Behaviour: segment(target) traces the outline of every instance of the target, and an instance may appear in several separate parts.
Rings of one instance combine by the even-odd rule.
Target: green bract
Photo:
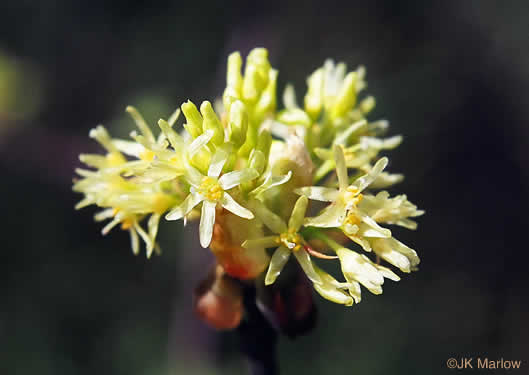
[[[364,67],[348,72],[346,65],[329,60],[309,76],[302,106],[298,104],[293,85],[287,85],[283,95],[283,106],[278,110],[276,86],[278,72],[270,66],[267,49],[257,48],[249,53],[244,65],[240,54],[236,52],[228,56],[226,88],[214,108],[208,100],[198,106],[188,100],[176,111],[166,120],[158,120],[158,131],[147,123],[134,107],[126,107],[140,132],[132,131],[130,140],[112,138],[102,125],[89,132],[107,151],[104,155],[81,154],[80,160],[91,169],[77,169],[79,177],[72,188],[85,196],[76,208],[94,204],[103,209],[95,217],[96,221],[111,220],[103,229],[103,235],[119,224],[130,233],[133,252],[139,253],[139,237],[145,242],[148,257],[159,248],[156,239],[160,219],[188,221],[198,219],[200,244],[204,247],[210,246],[226,273],[235,278],[261,280],[258,274],[265,272],[265,285],[275,283],[292,253],[317,292],[330,301],[348,306],[361,301],[360,284],[373,293],[380,295],[385,277],[395,281],[400,279],[390,268],[379,264],[383,261],[405,272],[416,270],[420,260],[415,251],[395,239],[386,225],[396,225],[415,230],[418,224],[411,219],[424,214],[403,195],[391,197],[386,191],[373,191],[398,183],[404,176],[385,172],[389,159],[378,154],[398,147],[403,137],[380,138],[389,126],[386,120],[371,121],[367,116],[376,104],[372,96],[361,97],[366,85]],[[340,281],[323,270],[320,263],[339,261],[344,280]]]

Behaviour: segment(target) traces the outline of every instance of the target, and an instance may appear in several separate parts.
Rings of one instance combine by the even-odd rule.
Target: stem
[[[244,320],[237,329],[240,340],[240,350],[245,356],[248,362],[250,375],[279,375],[279,369],[276,350],[277,348],[277,333],[257,307],[256,302],[256,291],[254,286],[245,286],[243,300],[246,315]]]
[[[314,227],[310,227],[303,229],[303,234],[304,238],[306,236],[312,238],[321,240],[324,242],[335,251],[341,248],[343,248],[343,246],[329,237],[321,231],[321,230]]]

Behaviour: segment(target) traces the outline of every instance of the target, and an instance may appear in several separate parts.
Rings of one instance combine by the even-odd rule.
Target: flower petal
[[[338,179],[340,191],[346,189],[348,185],[348,180],[347,169],[343,149],[341,145],[334,145],[333,147],[335,163],[336,163],[336,171]]]
[[[191,158],[203,147],[210,141],[214,134],[213,130],[208,130],[202,134],[194,139],[189,145],[187,150],[188,152],[189,157]]]
[[[218,148],[211,158],[210,164],[208,170],[207,175],[211,177],[218,177],[222,171],[223,168],[228,158],[228,153],[222,149]]]
[[[228,193],[224,193],[220,203],[221,203],[222,207],[223,207],[234,214],[240,217],[248,219],[253,219],[254,217],[253,213],[249,210],[238,204]]]
[[[314,268],[309,254],[303,249],[294,251],[294,254],[300,265],[308,278],[315,284],[323,284],[322,280]]]
[[[138,235],[136,231],[132,226],[130,229],[129,227],[129,231],[131,243],[131,247],[134,255],[138,255],[139,253],[139,240]]]
[[[199,227],[200,243],[203,248],[207,248],[211,242],[214,224],[215,220],[216,208],[216,202],[205,200],[203,202],[200,222]]]
[[[307,196],[309,199],[314,200],[328,202],[334,202],[338,196],[339,190],[333,188],[329,188],[320,186],[310,186],[308,187],[302,187],[294,190],[295,194],[303,195]]]
[[[271,259],[265,279],[265,285],[269,285],[273,284],[281,272],[290,257],[291,251],[283,246],[279,246],[275,251]]]
[[[279,216],[272,212],[261,202],[257,200],[252,200],[252,207],[257,216],[271,231],[275,233],[280,234],[287,231],[287,226],[285,222]]]
[[[155,241],[158,231],[159,222],[161,215],[159,214],[152,214],[148,221],[148,233],[149,237],[151,240],[151,246],[147,248],[147,258],[150,258],[154,249]]]
[[[259,186],[250,192],[249,194],[253,196],[258,196],[262,193],[274,187],[285,183],[289,181],[292,175],[292,171],[288,171],[287,175],[276,176],[272,176],[271,172],[268,173],[263,183]]]
[[[278,236],[267,236],[259,238],[246,240],[241,246],[244,248],[249,249],[256,247],[259,248],[267,248],[275,246],[273,245],[277,246],[278,242],[277,240]]]
[[[186,215],[197,205],[205,199],[198,193],[190,193],[181,204],[169,212],[165,217],[166,220],[176,220],[180,219]]]
[[[308,204],[308,199],[306,196],[302,195],[296,202],[294,207],[288,224],[288,228],[293,231],[297,232],[303,224],[304,219]]]
[[[347,293],[343,290],[337,287],[338,282],[329,274],[316,266],[314,266],[315,271],[317,272],[323,282],[322,284],[314,284],[315,290],[323,297],[335,303],[342,304],[348,306],[352,306],[354,302],[353,298]]]
[[[377,161],[370,171],[366,174],[356,179],[352,185],[356,188],[358,192],[362,192],[366,188],[374,181],[388,164],[388,158],[384,157]]]
[[[366,224],[374,230],[372,231],[365,231],[364,234],[366,236],[387,238],[391,237],[391,231],[378,225],[378,223],[369,216],[356,208],[357,207],[351,207],[350,210],[352,214],[362,220]]]
[[[188,165],[185,172],[185,176],[187,180],[192,186],[197,187],[200,185],[204,177],[199,171],[190,165]]]
[[[255,169],[251,168],[241,169],[243,170],[233,171],[225,174],[219,178],[219,184],[224,190],[228,190],[238,185],[252,180],[259,176],[259,173]]]
[[[183,137],[174,130],[172,129],[171,124],[170,122],[166,122],[165,120],[161,119],[158,122],[158,124],[161,129],[163,133],[168,138],[171,145],[176,151],[180,151],[182,150],[184,146],[184,142]],[[175,112],[179,114],[179,111]]]
[[[315,217],[307,218],[305,220],[305,225],[307,226],[322,227],[327,228],[336,227],[340,227],[345,219],[346,211],[346,207],[345,203],[342,199],[338,199],[336,202],[330,205],[323,210],[321,214]]]

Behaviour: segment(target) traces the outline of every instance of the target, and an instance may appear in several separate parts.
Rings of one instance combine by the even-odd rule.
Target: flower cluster
[[[401,137],[381,138],[388,127],[387,121],[371,121],[366,118],[376,103],[372,96],[358,97],[366,86],[364,67],[348,72],[345,64],[329,60],[307,78],[308,88],[302,104],[298,104],[293,87],[288,84],[284,92],[282,109],[277,109],[276,86],[278,72],[271,67],[266,49],[258,48],[250,52],[243,67],[243,61],[238,51],[228,57],[226,90],[214,106],[206,100],[198,107],[189,100],[166,120],[158,120],[158,132],[149,126],[136,109],[127,107],[139,131],[132,131],[130,140],[112,138],[102,125],[89,132],[106,150],[106,155],[81,154],[80,158],[90,169],[78,169],[73,189],[85,195],[76,208],[94,204],[103,209],[95,217],[96,221],[111,220],[101,231],[105,234],[118,224],[130,233],[133,253],[139,253],[141,238],[145,244],[147,257],[160,249],[156,239],[160,219],[189,221],[199,219],[199,237],[202,247],[211,249],[224,273],[234,278],[260,281],[259,275],[264,274],[264,285],[274,284],[293,256],[318,293],[330,301],[349,306],[361,300],[361,285],[374,294],[381,294],[385,277],[398,282],[399,276],[389,267],[393,266],[406,273],[417,269],[419,258],[414,250],[395,239],[387,226],[396,225],[415,230],[417,224],[411,219],[424,213],[402,195],[392,197],[385,191],[378,191],[402,180],[403,175],[385,172],[389,160],[379,154],[400,145]],[[325,263],[338,260],[344,277],[339,280],[325,270]],[[179,119],[183,124],[183,131],[177,131]]]

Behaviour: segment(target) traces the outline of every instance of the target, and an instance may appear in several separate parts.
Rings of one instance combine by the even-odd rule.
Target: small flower
[[[185,176],[191,187],[190,193],[182,203],[182,204],[171,210],[166,216],[166,220],[177,220],[182,218],[186,215],[196,206],[202,202],[201,216],[199,229],[201,246],[205,248],[209,246],[212,236],[213,228],[215,221],[215,212],[218,204],[238,216],[251,220],[254,216],[252,212],[238,204],[227,191],[238,186],[243,183],[250,181],[257,177],[258,173],[254,169],[248,168],[227,173],[219,177],[226,162],[229,156],[223,149],[218,149],[212,158],[208,170],[207,176],[202,175],[200,172],[191,166],[188,166],[186,171]]]
[[[314,289],[323,297],[335,303],[342,304],[346,306],[352,306],[354,302],[360,302],[360,292],[358,283],[356,282],[343,283],[338,281],[332,276],[315,265],[313,265],[316,272],[319,275],[322,282],[321,284],[314,284]],[[351,290],[355,291],[354,293],[348,292],[346,290]]]
[[[390,198],[388,191],[381,191],[376,196],[370,195],[365,195],[359,207],[376,221],[379,223],[395,224],[413,230],[417,228],[417,223],[409,218],[413,217],[417,217],[424,214],[424,210],[418,210],[416,205],[410,202],[405,195],[400,195]]]
[[[275,245],[279,245],[272,256],[268,270],[265,279],[265,284],[269,285],[274,283],[292,254],[293,253],[302,268],[309,279],[315,284],[322,284],[321,278],[315,270],[309,255],[304,246],[305,242],[303,236],[299,233],[308,205],[308,198],[302,195],[296,202],[288,223],[288,225],[278,216],[267,209],[264,205],[257,201],[254,202],[255,210],[258,217],[275,235],[253,240],[248,240],[244,242],[242,246],[246,248],[250,248],[254,246],[271,247]]]
[[[326,202],[332,202],[319,216],[305,219],[305,225],[319,227],[343,227],[346,234],[353,236],[359,231],[358,224],[363,223],[370,227],[369,232],[370,234],[383,237],[390,237],[392,232],[379,226],[371,217],[359,210],[357,206],[363,198],[362,192],[372,183],[388,163],[388,159],[384,158],[380,159],[369,173],[356,179],[352,185],[348,185],[347,168],[345,162],[343,151],[341,146],[335,144],[334,149],[337,176],[338,176],[339,189],[318,186],[304,187],[295,190],[296,194],[304,195],[311,199]]]

